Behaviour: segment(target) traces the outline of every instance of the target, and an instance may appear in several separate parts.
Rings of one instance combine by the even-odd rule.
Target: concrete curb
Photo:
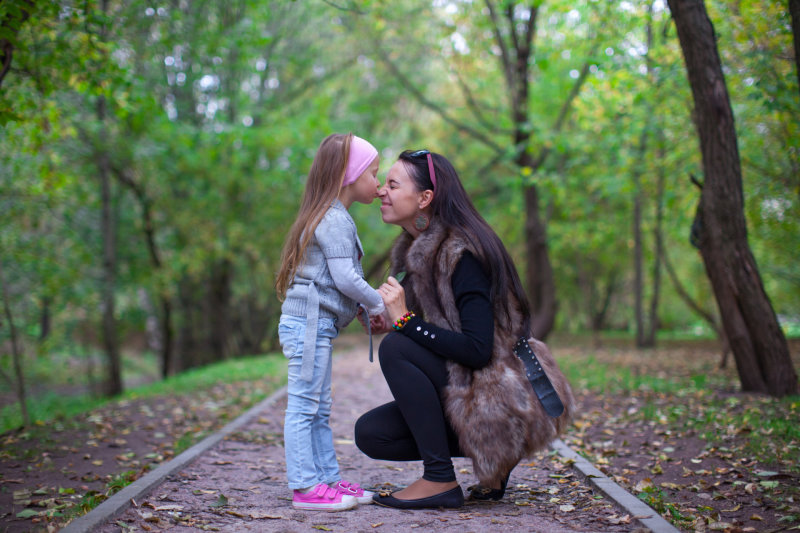
[[[222,441],[225,437],[246,425],[268,406],[286,394],[288,386],[284,386],[279,389],[215,433],[204,439],[174,458],[130,484],[85,515],[74,520],[61,530],[62,533],[84,533],[92,531],[123,513],[131,504],[131,500],[141,499],[169,476],[180,470],[193,461],[202,454]]]
[[[674,527],[649,506],[618,485],[599,470],[588,461],[566,445],[562,440],[556,439],[550,446],[562,457],[573,460],[573,467],[579,471],[586,479],[588,483],[605,495],[647,528],[653,533],[681,533],[678,529]]]

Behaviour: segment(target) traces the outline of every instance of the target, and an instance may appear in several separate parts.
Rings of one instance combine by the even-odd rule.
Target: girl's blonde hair
[[[309,172],[303,197],[297,218],[291,228],[282,251],[280,267],[277,275],[276,288],[279,300],[283,300],[318,225],[329,207],[338,196],[343,182],[347,166],[353,134],[347,134],[332,134],[325,138],[320,145]]]

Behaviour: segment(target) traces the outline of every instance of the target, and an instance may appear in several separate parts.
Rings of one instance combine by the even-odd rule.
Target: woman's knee
[[[378,354],[381,365],[402,359],[410,346],[414,344],[412,340],[400,333],[395,332],[391,332],[383,339],[379,347]]]
[[[355,443],[359,450],[370,458],[375,458],[374,456],[375,436],[373,432],[373,426],[369,421],[368,413],[364,414],[356,421],[354,429],[354,437]]]

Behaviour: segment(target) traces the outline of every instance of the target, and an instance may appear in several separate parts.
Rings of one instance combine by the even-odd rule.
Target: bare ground
[[[551,454],[541,454],[514,470],[506,497],[499,503],[471,503],[460,510],[410,512],[367,506],[343,513],[322,514],[293,511],[285,484],[281,427],[284,403],[278,402],[251,424],[171,478],[102,531],[218,530],[223,531],[377,531],[463,529],[467,531],[508,528],[536,531],[637,531],[637,518],[627,515],[593,492],[568,463]],[[760,463],[745,444],[761,431],[756,414],[747,427],[725,428],[725,446],[712,446],[702,438],[704,405],[722,397],[732,411],[754,412],[776,406],[772,400],[736,393],[734,386],[709,386],[707,394],[651,391],[591,393],[579,383],[574,383],[582,413],[564,440],[630,492],[642,495],[665,516],[685,531],[779,531],[797,527],[800,514],[798,507],[797,442],[787,444],[774,464]],[[174,454],[176,441],[214,432],[277,384],[268,380],[218,387],[202,396],[157,398],[117,404],[77,420],[61,421],[26,432],[13,432],[0,436],[0,531],[54,531],[65,524],[91,497],[102,501],[122,472],[130,480]],[[344,477],[376,489],[401,487],[420,476],[419,464],[375,462],[363,456],[352,443],[352,427],[357,416],[388,398],[388,392],[376,364],[369,365],[361,340],[346,336],[338,340],[334,368],[334,431]],[[717,362],[715,346],[669,346],[648,354],[618,346],[608,349],[556,346],[556,357],[582,358],[589,352],[611,364],[626,364],[636,373],[684,378],[704,364],[713,372]],[[457,467],[462,489],[475,482],[468,460],[459,460]],[[800,402],[782,403],[787,418],[797,421]],[[682,426],[673,421],[676,408],[685,410],[687,423]]]

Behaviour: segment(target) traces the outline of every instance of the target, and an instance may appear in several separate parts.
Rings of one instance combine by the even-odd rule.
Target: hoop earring
[[[428,216],[421,212],[415,217],[414,223],[414,228],[421,232],[426,230],[429,226],[430,220]]]

